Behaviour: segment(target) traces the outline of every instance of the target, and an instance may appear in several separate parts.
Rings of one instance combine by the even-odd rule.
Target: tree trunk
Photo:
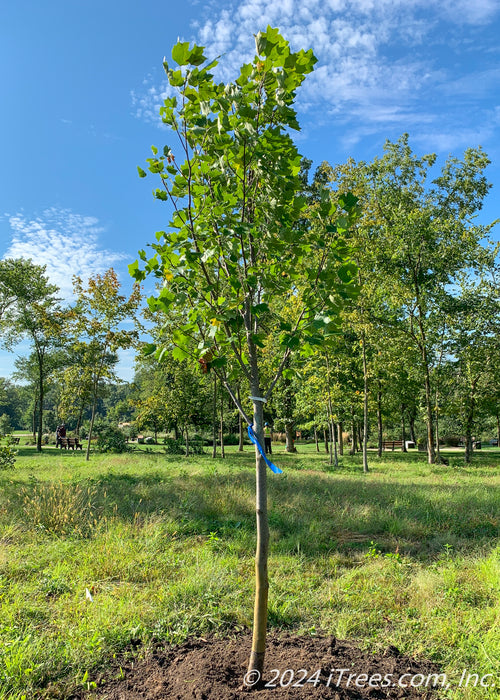
[[[36,428],[37,420],[37,411],[38,401],[35,397],[32,416],[32,428],[33,442],[36,443],[36,436],[37,432]]]
[[[214,372],[213,377],[213,396],[212,417],[213,437],[213,441],[212,458],[216,458],[217,454],[217,377]]]
[[[314,437],[316,449],[316,452],[320,453],[318,452],[320,451],[319,446],[318,435],[316,426],[314,426]]]
[[[407,452],[406,443],[406,435],[405,414],[405,406],[403,403],[401,406],[401,418],[402,440],[402,451],[406,453]]]
[[[377,434],[378,438],[377,447],[377,455],[380,459],[382,457],[383,447],[383,432],[382,409],[382,397],[381,382],[382,381],[378,380],[377,401]]]
[[[256,463],[256,513],[257,539],[255,565],[256,580],[252,648],[248,667],[248,671],[258,671],[261,677],[263,673],[266,643],[269,583],[268,574],[269,530],[267,504],[267,466],[256,445],[255,447]],[[264,447],[263,418],[263,407],[261,401],[254,401],[254,422],[253,429],[260,444]],[[253,367],[251,392],[253,396],[261,397],[256,361]]]
[[[351,439],[352,441],[350,453],[352,456],[356,454],[357,448],[357,430],[356,421],[354,415],[354,409],[352,412],[352,437]]]
[[[41,452],[42,450],[43,415],[44,390],[43,379],[43,359],[38,353],[39,386],[39,395],[38,400],[39,404],[38,409],[38,425],[37,444],[36,448],[37,452]]]
[[[415,445],[416,447],[417,443],[415,428],[415,413],[416,412],[412,411],[409,416],[410,436],[411,440]]]
[[[325,451],[328,455],[329,453],[329,445],[327,433],[326,429],[323,429],[323,434]]]
[[[337,425],[338,435],[339,449],[339,453],[342,457],[344,453],[343,432],[343,425],[340,421]]]
[[[471,382],[471,386],[469,402],[466,413],[465,440],[465,462],[470,463],[472,459],[473,449],[473,442],[472,435],[474,419],[475,405],[475,396],[476,382],[475,380]]]
[[[285,451],[291,453],[296,453],[297,451],[294,444],[294,424],[287,421],[285,425],[286,442]]]
[[[96,398],[94,396],[94,400],[92,405],[92,409],[91,418],[88,437],[88,441],[86,455],[86,461],[89,461],[90,455],[91,440],[93,432],[93,429],[95,417],[96,402]]]
[[[244,449],[244,445],[243,422],[241,414],[238,410],[238,422],[239,438],[239,442],[238,451],[243,453]],[[240,390],[239,385],[237,388],[237,398],[239,403],[241,403]]]
[[[188,457],[189,457],[189,438],[188,427],[186,424],[185,431],[185,445],[186,449],[185,456]]]
[[[439,420],[438,397],[438,392],[436,388],[435,403],[435,433],[436,455],[436,460],[438,464],[441,463],[440,447]]]
[[[362,338],[363,373],[364,383],[363,419],[363,440],[362,444],[363,460],[363,472],[367,474],[369,470],[368,463],[367,447],[368,437],[368,377],[365,335],[363,331]]]
[[[497,429],[497,447],[500,448],[500,413],[497,413],[496,415]]]
[[[220,403],[220,439],[221,455],[222,459],[225,459],[224,434],[224,422],[223,418],[224,410],[224,397],[223,388],[221,385],[220,398],[221,398]]]
[[[330,465],[333,465],[336,470],[338,467],[338,458],[337,443],[335,429],[335,425],[332,419],[330,422],[330,433],[331,437],[330,456]]]
[[[425,360],[425,385],[426,407],[427,438],[428,464],[434,464],[436,460],[433,425],[433,421],[432,400],[431,395],[430,374],[426,359]]]
[[[418,299],[419,295],[418,289],[417,291],[418,324],[421,338],[419,345],[423,363],[425,384],[426,422],[427,426],[427,442],[428,464],[434,464],[436,460],[433,424],[432,396],[429,363],[427,354],[426,335],[423,324],[424,315]]]

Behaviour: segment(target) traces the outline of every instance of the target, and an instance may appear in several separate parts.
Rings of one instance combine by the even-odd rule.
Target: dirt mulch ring
[[[421,700],[439,697],[433,688],[434,674],[439,674],[439,669],[431,662],[414,660],[403,656],[394,646],[382,654],[371,654],[362,651],[351,643],[338,641],[333,638],[303,637],[274,634],[269,634],[266,655],[266,669],[263,680],[250,689],[243,687],[251,642],[250,633],[226,639],[190,640],[176,648],[156,651],[147,658],[126,666],[119,680],[101,679],[99,690],[92,693],[91,697],[113,700],[269,700],[304,698],[343,700],[417,698]],[[74,700],[90,696],[73,695]],[[255,679],[247,678],[247,686]]]

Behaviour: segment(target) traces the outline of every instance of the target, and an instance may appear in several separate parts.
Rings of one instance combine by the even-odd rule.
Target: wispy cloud
[[[86,280],[89,276],[103,272],[128,256],[120,253],[103,249],[100,245],[99,238],[104,229],[96,218],[77,214],[65,209],[50,208],[35,218],[29,218],[23,214],[5,215],[10,224],[12,240],[3,258],[29,258],[39,265],[45,265],[49,279],[60,288],[60,296],[67,301],[72,298],[72,279],[76,274]]]
[[[468,116],[462,109],[464,100],[480,100],[485,93],[483,78],[498,86],[496,71],[485,64],[473,67],[471,62],[463,60],[464,47],[477,58],[485,55],[497,46],[497,39],[484,31],[500,11],[500,0],[398,0],[213,0],[206,3],[189,36],[181,37],[205,46],[205,54],[211,58],[221,56],[217,77],[223,80],[234,79],[242,63],[251,60],[255,52],[253,34],[269,24],[280,29],[295,50],[312,48],[318,59],[316,70],[306,80],[299,93],[297,104],[303,125],[312,120],[323,121],[333,116],[350,123],[352,132],[350,137],[398,125],[402,131],[420,125],[428,125],[432,122],[444,133],[447,127],[444,119],[441,98],[444,93],[449,101],[446,107],[450,114],[448,129],[453,130],[459,110],[465,122]],[[167,83],[150,75],[143,86],[132,94],[134,107],[139,118],[158,121],[158,110],[168,92]],[[453,75],[446,66],[453,64]],[[474,132],[472,121],[468,132]],[[480,118],[488,119],[486,111]]]

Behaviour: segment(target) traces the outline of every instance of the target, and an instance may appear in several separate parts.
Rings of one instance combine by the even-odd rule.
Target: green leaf
[[[255,36],[256,50],[258,55],[264,55],[267,45],[267,37],[261,32],[260,32]]]
[[[251,307],[251,311],[256,315],[264,314],[265,313],[269,313],[270,311],[268,304],[264,303],[260,303]]]
[[[152,343],[149,343],[142,347],[142,355],[144,356],[148,356],[156,352],[157,348],[156,344]]]
[[[173,358],[178,360],[182,360],[188,357],[190,355],[182,348],[177,346],[173,348],[172,352],[172,356]]]
[[[188,42],[178,42],[172,49],[171,55],[173,60],[180,66],[184,66],[189,64],[189,58],[190,54]]]
[[[190,65],[197,66],[201,65],[207,58],[203,55],[203,47],[195,45],[188,55],[188,61]]]
[[[139,177],[143,178],[147,177],[147,173],[141,168],[138,166],[137,167],[138,172],[139,176]]]

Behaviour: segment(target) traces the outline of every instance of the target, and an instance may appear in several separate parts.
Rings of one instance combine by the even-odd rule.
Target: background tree
[[[56,297],[58,288],[50,283],[45,273],[45,266],[34,265],[30,260],[6,260],[0,267],[0,291],[3,301],[1,324],[4,346],[11,349],[23,339],[27,338],[31,342],[33,358],[36,363],[37,373],[37,452],[42,450],[42,442],[44,397],[48,373],[52,370],[47,360],[51,352],[63,344],[64,314]]]
[[[434,180],[435,154],[417,156],[410,150],[408,134],[404,134],[396,143],[386,142],[384,155],[368,164],[350,162],[336,173],[335,182],[358,182],[356,191],[363,206],[363,216],[357,227],[364,230],[369,239],[374,276],[383,281],[385,302],[390,311],[389,320],[418,349],[423,380],[426,416],[428,460],[432,464],[436,458],[433,413],[435,395],[432,384],[432,370],[435,363],[442,334],[445,305],[461,272],[476,265],[483,255],[482,240],[492,227],[477,225],[475,218],[490,187],[483,172],[490,161],[480,147],[466,149],[462,160],[450,157]],[[379,317],[379,322],[387,324],[387,317]]]
[[[89,459],[97,402],[102,383],[116,379],[114,369],[118,361],[117,350],[129,348],[137,339],[138,335],[136,329],[128,330],[120,326],[125,321],[133,321],[140,301],[140,292],[137,285],[128,299],[120,293],[120,285],[115,271],[111,268],[102,275],[98,274],[89,278],[86,287],[80,278],[75,278],[74,287],[77,298],[75,310],[76,317],[75,332],[81,339],[82,361],[80,370],[91,399],[91,415],[86,458]]]

